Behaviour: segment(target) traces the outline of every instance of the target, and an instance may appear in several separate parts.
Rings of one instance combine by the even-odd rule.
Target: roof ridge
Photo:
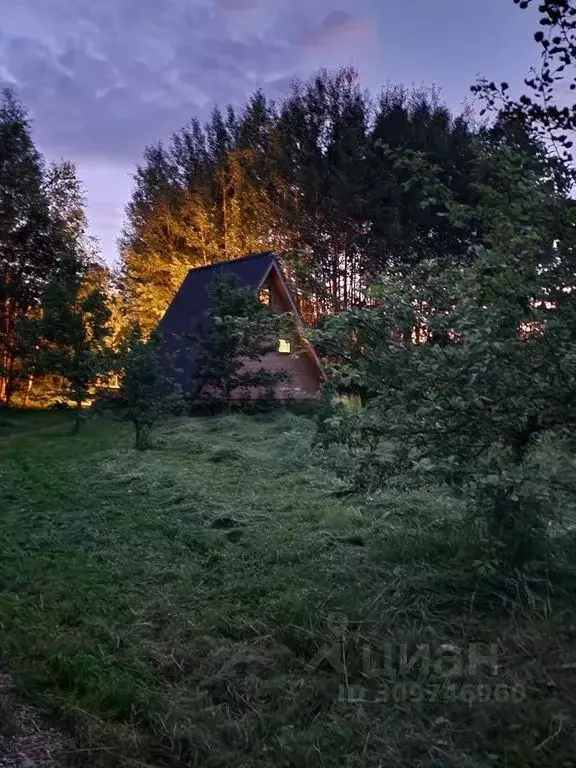
[[[277,259],[276,254],[272,251],[267,251],[265,252],[250,254],[236,259],[224,260],[203,266],[190,268],[187,274],[194,273],[205,270],[213,269],[228,264],[235,264],[239,262],[242,262],[259,258],[270,257]]]

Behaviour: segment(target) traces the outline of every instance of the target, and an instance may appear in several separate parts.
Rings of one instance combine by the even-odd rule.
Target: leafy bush
[[[543,548],[550,522],[558,515],[558,493],[555,473],[534,472],[531,456],[539,438],[551,432],[562,438],[576,426],[576,286],[572,259],[574,208],[544,181],[537,185],[519,155],[501,151],[494,156],[495,170],[505,181],[502,186],[483,185],[478,208],[474,213],[448,206],[449,215],[481,217],[486,233],[483,242],[474,245],[474,260],[451,265],[431,261],[409,275],[394,276],[374,289],[375,307],[348,311],[328,322],[322,333],[323,343],[337,355],[320,420],[319,438],[326,446],[335,442],[346,447],[349,465],[342,470],[357,488],[379,488],[397,474],[448,483],[466,498],[475,518],[483,517],[487,534],[500,557],[518,564],[532,558]],[[333,400],[336,391],[359,395],[364,406],[356,412]]]
[[[57,374],[63,378],[66,385],[62,393],[75,405],[75,416],[74,433],[79,431],[82,419],[82,409],[85,402],[89,400],[97,380],[110,372],[111,356],[107,341],[111,332],[108,326],[110,312],[104,294],[99,290],[85,291],[79,276],[72,283],[54,282],[48,286],[45,293],[42,319],[39,324],[43,341],[37,359],[37,374]]]
[[[121,413],[122,417],[133,424],[135,431],[135,449],[142,450],[150,447],[150,435],[154,427],[168,416],[181,414],[186,406],[179,392],[174,390],[172,383],[166,373],[166,361],[162,354],[160,340],[154,336],[148,340],[144,338],[139,327],[135,325],[122,343],[116,363],[123,373],[121,393],[115,404],[116,409]]]

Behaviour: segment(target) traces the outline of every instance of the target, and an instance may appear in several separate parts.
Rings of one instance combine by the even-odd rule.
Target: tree
[[[462,204],[473,204],[475,194],[471,179],[475,155],[473,149],[478,137],[466,115],[454,117],[432,92],[410,93],[398,88],[386,88],[376,106],[360,87],[356,72],[347,68],[333,72],[321,72],[307,83],[295,82],[284,102],[276,107],[257,91],[241,111],[216,110],[205,126],[194,120],[175,134],[168,145],[149,147],[136,176],[136,188],[128,210],[128,221],[122,245],[122,269],[130,313],[147,333],[153,329],[190,268],[239,257],[255,251],[276,250],[294,283],[305,315],[310,319],[367,302],[367,285],[376,276],[400,265],[407,269],[439,248],[448,255],[459,253],[468,234],[435,213],[441,211],[441,201],[434,205],[410,168],[397,161],[396,152],[410,149],[438,167]]]
[[[106,298],[106,302],[110,315],[107,325],[109,333],[106,339],[107,346],[113,351],[117,351],[127,332],[126,309],[126,297],[122,294],[118,273],[100,260],[93,260],[87,267],[82,277],[82,292],[86,294],[97,290]]]
[[[280,112],[275,142],[278,173],[283,182],[274,189],[276,207],[282,212],[290,238],[286,263],[293,274],[298,292],[312,303],[316,315],[336,311],[357,301],[362,293],[362,253],[368,246],[370,230],[366,205],[367,144],[371,107],[368,99],[359,87],[357,74],[351,69],[343,69],[333,73],[322,71],[308,83],[295,82]]]
[[[573,69],[576,58],[576,7],[571,0],[538,0],[539,28],[534,35],[535,42],[540,46],[541,56],[540,66],[533,68],[524,81],[527,91],[516,98],[508,82],[496,83],[481,78],[471,89],[483,98],[487,109],[498,109],[509,118],[521,123],[535,136],[552,145],[560,159],[568,163],[572,161],[573,134],[576,127],[576,104],[569,105],[566,84],[571,92],[576,90],[576,74]],[[521,9],[526,10],[533,5],[534,0],[512,0]]]
[[[192,340],[197,352],[197,369],[194,375],[197,402],[215,402],[229,406],[234,392],[253,388],[268,391],[287,376],[282,372],[270,372],[263,367],[257,368],[250,363],[258,363],[265,355],[277,351],[279,337],[289,324],[290,318],[261,303],[252,289],[241,285],[234,275],[226,275],[215,278],[209,288],[211,307],[203,319],[201,327]]]
[[[42,344],[37,367],[40,373],[57,373],[65,379],[67,385],[64,393],[75,405],[75,432],[79,432],[83,406],[93,392],[94,387],[98,380],[110,373],[112,362],[110,352],[106,342],[110,332],[108,325],[110,314],[104,294],[100,290],[83,291],[79,280],[75,286],[56,282],[48,286],[44,296],[42,320],[39,324]]]
[[[419,263],[439,253],[448,259],[462,254],[474,233],[474,229],[458,226],[445,214],[444,200],[427,187],[430,176],[428,168],[435,168],[434,183],[446,185],[454,199],[463,205],[473,206],[476,199],[474,174],[480,160],[476,149],[479,137],[466,113],[455,117],[441,101],[434,89],[409,91],[399,87],[390,87],[380,95],[371,138],[371,159],[368,178],[371,231],[371,251],[365,267],[368,283],[381,274],[396,270],[410,270]],[[418,157],[421,168],[415,162]]]
[[[114,403],[124,418],[133,424],[135,432],[135,449],[144,450],[150,447],[151,432],[156,425],[169,414],[177,414],[183,410],[183,402],[178,394],[166,395],[167,391],[172,387],[166,375],[166,362],[162,352],[160,340],[154,334],[148,341],[136,324],[129,330],[120,346],[116,364],[121,373],[122,381],[120,398]]]
[[[84,268],[86,253],[84,248],[85,220],[80,190],[73,167],[68,164],[48,167],[32,142],[27,113],[11,91],[4,91],[0,102],[0,404],[8,405],[19,386],[29,378],[30,348],[35,349],[39,343],[30,339],[30,334],[41,315],[42,298],[47,285],[55,281],[64,284],[75,281]]]
[[[47,220],[47,206],[42,194],[42,173],[41,160],[31,140],[26,113],[11,92],[4,91],[0,105],[0,219],[2,223],[0,231],[0,403],[9,404],[17,382],[19,341],[17,327],[21,320],[35,303],[44,281],[43,254],[36,258],[36,246],[41,239]]]
[[[324,334],[333,346],[355,353],[341,358],[332,383],[333,387],[365,392],[365,407],[350,415],[338,407],[322,420],[323,438],[329,443],[334,439],[345,443],[354,462],[350,474],[356,484],[377,488],[395,473],[422,475],[450,483],[468,498],[473,512],[485,520],[487,532],[502,557],[517,564],[523,563],[546,538],[546,522],[558,509],[553,481],[546,475],[535,480],[526,465],[537,439],[551,430],[561,437],[576,426],[576,275],[573,269],[575,205],[530,175],[529,160],[508,150],[491,155],[493,174],[503,174],[496,187],[481,186],[477,209],[467,212],[483,221],[483,236],[473,260],[447,263],[441,258],[424,264],[408,277],[400,274],[375,288],[375,308],[351,311],[329,322]],[[465,213],[455,204],[451,214],[459,219]]]
[[[195,119],[174,135],[168,147],[157,145],[146,150],[143,166],[137,170],[135,194],[128,208],[128,222],[121,245],[122,271],[132,319],[137,320],[147,334],[153,330],[190,268],[240,257],[252,252],[269,249],[274,240],[270,209],[265,188],[258,180],[255,163],[260,150],[248,143],[257,135],[259,122],[266,126],[266,107],[248,104],[245,117],[238,118],[230,108],[225,116],[217,109],[204,127]]]
[[[178,208],[178,191],[174,178],[174,172],[165,148],[159,144],[147,148],[144,155],[144,164],[138,168],[135,177],[135,191],[127,210],[127,224],[120,244],[122,264],[122,289],[126,298],[131,322],[138,322],[148,334],[154,329],[192,264],[187,241],[180,232],[189,225],[188,220],[182,221],[176,226],[174,213]]]

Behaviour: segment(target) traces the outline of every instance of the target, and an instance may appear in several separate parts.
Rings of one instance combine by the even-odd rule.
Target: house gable
[[[282,270],[275,260],[270,266],[260,288],[267,288],[270,292],[270,305],[278,310],[291,313],[296,317],[297,323],[297,328],[303,328],[304,324],[300,312],[289,287]],[[303,334],[299,334],[299,345],[304,348],[304,353],[309,358],[320,382],[323,376],[321,363],[310,343]]]
[[[295,316],[297,328],[302,328],[303,324],[296,304],[282,270],[273,253],[268,252],[191,270],[188,274],[165,314],[158,327],[169,364],[174,373],[173,377],[184,392],[190,392],[193,385],[196,363],[195,347],[191,339],[201,332],[204,317],[210,306],[209,285],[217,274],[234,274],[241,284],[261,294],[267,294],[271,306]],[[263,357],[260,361],[245,361],[246,368],[265,368],[271,371],[285,371],[288,377],[274,389],[279,400],[307,399],[317,394],[322,378],[321,364],[310,344],[302,335],[298,334],[298,346],[304,350],[293,354],[287,354],[280,350]],[[257,398],[264,393],[252,392],[238,392],[237,397],[243,399]]]

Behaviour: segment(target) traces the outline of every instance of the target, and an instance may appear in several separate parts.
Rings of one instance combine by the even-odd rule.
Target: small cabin
[[[303,401],[312,399],[318,394],[323,376],[320,362],[309,342],[297,332],[303,325],[295,300],[281,266],[274,253],[266,252],[190,270],[160,323],[158,329],[173,370],[173,379],[185,394],[190,394],[194,379],[195,360],[190,338],[198,334],[203,325],[202,320],[210,307],[209,286],[217,275],[233,274],[241,285],[253,289],[263,303],[296,316],[296,338],[279,338],[276,351],[268,354],[258,360],[247,360],[244,364],[258,370],[263,368],[272,372],[285,372],[286,376],[273,387],[273,396],[282,401]],[[256,389],[242,389],[233,393],[233,399],[238,401],[256,400],[270,393]]]

